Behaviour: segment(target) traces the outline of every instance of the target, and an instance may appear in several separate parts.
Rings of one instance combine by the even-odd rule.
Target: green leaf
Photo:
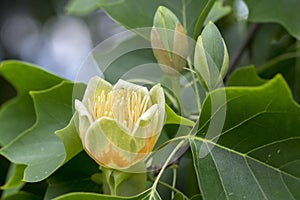
[[[202,28],[204,25],[205,20],[209,14],[213,6],[214,6],[215,0],[208,0],[199,16],[198,17],[198,18],[194,27],[194,31],[193,35],[195,39],[200,35]]]
[[[82,151],[83,147],[80,139],[79,134],[75,125],[74,118],[77,118],[74,116],[78,114],[76,113],[73,117],[68,125],[62,129],[59,130],[55,132],[55,133],[63,143],[66,154],[66,159],[65,157],[64,163],[65,163],[75,156],[81,151]]]
[[[257,69],[258,74],[262,77],[265,78],[269,79],[279,73],[283,75],[283,76],[287,81],[292,91],[295,98],[298,103],[300,102],[300,86],[299,88],[300,82],[299,74],[300,70],[300,48],[299,50],[295,52],[287,53],[280,55],[275,58],[270,60],[265,64]]]
[[[0,146],[4,146],[11,142],[15,138],[24,131],[33,125],[36,117],[34,111],[33,103],[28,91],[37,90],[42,90],[53,86],[61,82],[62,79],[47,72],[35,66],[26,63],[15,61],[6,61],[1,63],[0,68],[0,74],[9,82],[14,86],[17,91],[18,95],[17,97],[4,104],[1,108],[0,113]]]
[[[67,82],[63,82],[49,89],[35,92],[29,92],[32,98],[35,106],[35,110],[37,118],[36,122],[32,127],[21,134],[12,142],[0,151],[0,153],[6,157],[12,162],[18,164],[23,164],[27,165],[24,175],[24,181],[29,182],[34,182],[42,180],[50,175],[64,160],[66,156],[64,148],[62,143],[54,133],[55,131],[64,127],[67,125],[72,115],[72,93],[74,84]]]
[[[21,180],[23,180],[23,176],[26,165],[17,165],[13,164],[12,163],[9,174],[10,172],[12,175],[6,183],[6,184],[0,187],[3,190],[11,189],[13,188],[17,188],[23,185],[25,183]]]
[[[153,55],[151,48],[151,45],[149,41],[137,36],[133,36],[125,39],[121,41],[114,46],[109,47],[106,51],[96,49],[94,53],[91,58],[97,65],[104,74],[105,80],[111,83],[115,83],[116,82],[125,75],[132,75],[133,71],[135,67],[140,66],[151,63],[151,66],[156,65],[156,60]],[[161,71],[156,72],[158,76],[161,75]],[[130,78],[138,78],[134,73],[135,77]],[[138,76],[140,78],[142,78],[139,73]],[[99,46],[100,49],[103,46]],[[107,48],[106,46],[102,48]]]
[[[187,31],[189,36],[193,36],[193,30],[197,19],[206,4],[207,0],[199,1],[192,0],[188,1],[175,0],[171,1],[165,0],[151,0],[153,1],[145,0],[117,0],[113,1],[109,0],[98,0],[100,6],[105,12],[122,25],[129,29],[144,27],[152,27],[153,23],[153,19],[155,12],[160,5],[162,5],[170,9],[179,19]]]
[[[177,192],[174,196],[173,200],[185,200],[184,196],[182,194],[178,193]]]
[[[55,200],[127,200],[147,200],[150,195],[150,190],[148,190],[134,197],[119,197],[107,195],[91,193],[70,193],[59,197],[54,199]]]
[[[3,200],[41,200],[43,199],[39,197],[34,195],[35,194],[31,194],[26,192],[18,192],[18,193],[11,195],[7,197],[3,198]]]
[[[260,78],[257,74],[256,70],[254,66],[251,66],[247,67],[243,67],[236,70],[231,74],[227,82],[227,86],[258,86],[263,84],[267,82],[267,80]]]
[[[199,194],[194,196],[190,199],[193,200],[202,200],[202,198],[201,194]]]
[[[251,42],[251,46],[253,53],[251,60],[251,64],[253,64],[257,67],[261,67],[263,65],[268,65],[272,63],[281,62],[285,60],[291,59],[295,58],[296,54],[295,43],[295,38],[290,35],[280,24],[272,23],[262,24],[258,26],[258,29],[255,35],[255,39]],[[248,64],[249,60],[246,55],[246,51],[244,54],[244,62],[239,64],[242,65]],[[245,32],[248,29],[245,27]]]
[[[200,133],[206,132],[209,122],[216,120],[214,119],[218,114],[219,110],[211,115],[210,110],[211,95],[218,95],[223,89],[217,90],[211,93],[205,101],[203,107],[200,119],[199,133],[191,142],[191,148],[193,153],[195,169],[197,173],[198,182],[204,199],[300,199],[300,175],[299,171],[300,163],[300,148],[299,144],[300,140],[300,107],[294,102],[290,91],[286,83],[282,77],[279,75],[267,83],[257,87],[238,87],[226,88],[227,102],[227,108],[226,119],[222,133],[219,136],[218,142],[208,136],[204,139]],[[202,154],[207,153],[205,157]]]
[[[165,124],[177,124],[189,126],[194,126],[195,124],[194,122],[188,119],[178,115],[166,104],[165,103],[166,119]]]
[[[224,6],[222,1],[215,1],[214,5],[213,6],[210,11],[205,20],[204,25],[208,24],[209,21],[215,22],[227,15],[231,12],[231,7],[227,5]]]
[[[286,28],[289,33],[299,40],[300,38],[300,26],[299,22],[300,16],[299,10],[300,6],[300,1],[292,0],[264,0],[259,2],[250,0],[244,0],[247,5],[249,9],[249,20],[255,22],[275,22],[280,24]]]
[[[178,166],[177,173],[176,188],[186,195],[187,196],[193,196],[199,193],[200,193],[197,183],[197,178],[194,167],[193,162],[192,153],[190,149],[189,149],[182,155],[184,156],[180,157]]]
[[[78,131],[76,125],[79,122],[76,122],[77,117],[78,113],[76,112],[75,111],[72,118],[67,126],[62,129],[56,131],[55,133],[60,139],[63,143],[65,148],[66,153],[66,157],[65,162],[72,158],[72,157],[76,155],[82,150],[82,146]],[[86,90],[86,85],[81,83],[75,83],[73,87],[72,97],[72,101],[76,99],[82,99],[84,94]]]
[[[24,165],[18,165],[11,163],[8,170],[7,174],[3,177],[6,177],[6,181],[5,185],[1,186],[0,189],[3,189],[2,198],[18,193],[21,188],[25,185],[25,181],[24,183],[23,178],[24,170],[26,166]]]
[[[65,9],[68,14],[79,15],[85,15],[94,11],[97,9],[98,9],[98,4],[96,0],[84,0],[86,1],[78,0],[69,0],[67,4],[65,8]]]
[[[76,112],[75,112],[72,118],[67,126],[59,130],[55,131],[55,133],[63,143],[66,155],[65,159],[63,163],[66,163],[80,152],[81,152],[83,148],[76,125],[79,122],[76,122],[77,117],[78,113]],[[86,85],[82,84],[75,84],[74,86],[72,96],[73,94],[73,99],[82,99],[83,96],[86,89]]]

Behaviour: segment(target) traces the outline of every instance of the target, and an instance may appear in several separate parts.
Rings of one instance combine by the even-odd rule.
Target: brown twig
[[[240,59],[245,50],[248,48],[252,41],[256,33],[260,26],[260,24],[256,23],[254,23],[250,25],[249,31],[248,33],[241,43],[237,50],[232,57],[232,58],[230,61],[230,62],[227,74],[225,78],[225,80],[227,80],[229,76],[234,70],[236,67],[236,65]]]

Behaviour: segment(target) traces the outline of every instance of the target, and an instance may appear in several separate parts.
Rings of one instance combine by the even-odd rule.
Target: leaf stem
[[[176,99],[178,104],[177,107],[179,114],[182,114],[182,109],[181,111],[182,107],[181,96],[180,97],[181,93],[181,90],[179,77],[175,76],[177,77],[170,77],[172,86],[172,91],[175,96],[175,100]],[[174,106],[176,106],[175,104]]]
[[[104,184],[105,182],[107,187],[108,185],[110,195],[116,196],[117,194],[117,187],[113,176],[114,170],[105,168],[100,166],[100,168],[103,173]]]
[[[188,63],[189,70],[191,74],[194,86],[194,88],[196,96],[198,108],[199,114],[200,112],[200,110],[202,106],[201,105],[201,100],[200,95],[198,89],[197,80],[196,80],[194,72],[195,72],[192,67],[191,61],[189,56],[187,59]]]
[[[177,171],[178,165],[177,164],[173,164],[171,167],[173,170],[173,174],[172,187],[175,188],[176,188],[176,183],[177,175]],[[172,199],[174,199],[174,195],[175,197],[174,191],[172,191],[171,196]]]
[[[153,191],[156,191],[156,188],[161,177],[164,171],[173,157],[176,153],[181,147],[184,144],[185,140],[182,140],[174,149],[169,156],[164,164],[161,169],[152,186],[151,191],[152,189],[151,196],[153,193]]]
[[[179,77],[171,77],[172,87],[173,90],[178,99],[180,99],[180,90]]]
[[[184,199],[189,200],[191,199],[188,197],[182,192],[176,188],[170,185],[169,184],[162,181],[158,181],[159,184],[177,193],[181,194],[184,198]],[[156,180],[152,177],[150,176],[148,177],[151,182],[153,182]]]
[[[299,57],[296,59],[295,74],[295,81],[294,85],[295,99],[299,104],[300,101],[300,88],[299,84],[300,80],[299,73],[300,75],[300,57]],[[296,46],[297,44],[297,54],[299,55],[300,53],[300,41],[297,41]]]
[[[204,24],[204,22],[211,9],[215,2],[215,0],[208,0],[208,1],[204,8],[200,14],[197,20],[194,30],[194,39],[197,39],[201,32],[202,28]]]
[[[187,26],[186,21],[187,23],[186,18],[186,9],[185,0],[182,0],[182,17],[183,21],[182,19],[183,23],[183,27],[187,30]]]

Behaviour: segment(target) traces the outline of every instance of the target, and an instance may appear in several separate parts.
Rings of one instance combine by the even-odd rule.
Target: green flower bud
[[[186,59],[189,53],[188,41],[185,29],[183,27],[176,16],[168,9],[162,6],[160,6],[157,10],[154,17],[154,25],[151,32],[151,43],[153,50],[154,55],[159,64],[161,68],[166,74],[174,76],[178,75],[178,72],[181,72],[186,65]]]
[[[211,90],[217,87],[221,83],[227,72],[228,67],[229,63],[229,58],[227,50],[226,45],[219,31],[215,25],[210,21],[205,27],[201,34],[198,38],[195,49],[194,62],[195,67],[198,77],[202,84],[206,89]]]
[[[99,77],[94,77],[89,82],[82,101],[75,100],[75,107],[79,117],[79,122],[78,126],[81,140],[85,151],[99,164],[107,168],[119,169],[126,169],[142,160],[151,152],[164,124],[165,116],[165,100],[163,90],[159,84],[154,86],[149,92],[147,88],[127,82],[123,80],[119,80],[114,86]]]

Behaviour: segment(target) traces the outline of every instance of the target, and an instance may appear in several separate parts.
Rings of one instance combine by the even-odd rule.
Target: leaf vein
[[[262,194],[264,197],[264,198],[268,200],[268,199],[264,191],[256,177],[253,171],[249,165],[249,164],[245,156],[244,155],[244,160],[246,164],[246,165],[255,181],[257,184],[259,188],[262,193]]]
[[[294,200],[296,200],[294,196],[286,184],[282,176],[282,174],[280,174],[280,178],[282,182],[286,189]]]
[[[266,147],[276,144],[282,143],[288,141],[292,140],[296,140],[300,139],[300,135],[299,137],[292,137],[279,140],[273,141],[269,143],[265,144],[261,146],[255,147],[257,148],[252,149],[245,153],[247,155],[254,152]]]
[[[194,137],[194,139],[205,143],[209,143],[219,148],[236,154],[241,156],[246,157],[253,160],[254,161],[259,163],[269,168],[279,172],[299,181],[300,183],[300,177],[297,177],[292,174],[291,174],[287,172],[283,171],[279,168],[278,169],[273,166],[263,162],[255,158],[240,152],[236,151],[233,150],[219,144],[213,142],[209,140],[207,140],[203,138],[198,137]]]
[[[223,187],[226,198],[227,199],[229,199],[229,197],[228,197],[226,189],[224,183],[220,174],[220,171],[219,170],[213,154],[212,153],[212,151],[210,151],[211,157],[212,155],[212,161],[213,159],[214,164],[216,167],[218,173],[218,177],[219,176],[222,187]],[[209,147],[207,143],[208,142],[204,142],[207,148],[209,149]]]

